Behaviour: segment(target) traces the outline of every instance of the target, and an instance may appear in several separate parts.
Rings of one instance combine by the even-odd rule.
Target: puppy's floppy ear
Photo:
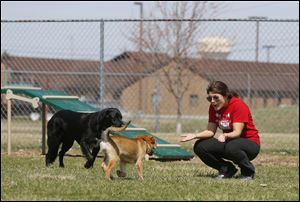
[[[149,137],[149,141],[151,144],[155,144],[156,142],[155,138],[151,136],[150,137],[148,136]]]
[[[151,144],[155,144],[155,138],[151,136],[144,135],[141,135],[137,136],[137,137]]]
[[[144,135],[138,135],[137,138],[144,140],[146,140],[146,137],[148,136]]]

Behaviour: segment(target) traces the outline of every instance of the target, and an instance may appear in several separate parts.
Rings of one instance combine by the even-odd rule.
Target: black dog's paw
[[[92,168],[93,166],[93,162],[91,161],[87,161],[84,166],[86,169]]]

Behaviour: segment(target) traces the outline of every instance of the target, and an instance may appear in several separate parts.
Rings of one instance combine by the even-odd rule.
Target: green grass
[[[291,106],[289,107],[279,107],[265,108],[252,110],[253,119],[256,126],[260,133],[299,133],[299,106]],[[27,118],[21,117],[14,117],[12,121],[12,130],[17,133],[20,132],[24,133],[25,132],[32,134],[41,134],[42,123],[39,121],[34,122]],[[197,120],[192,119],[188,120],[182,120],[182,129],[183,133],[186,133],[204,130],[207,126],[207,119],[201,119]],[[171,119],[167,120],[160,120],[160,133],[175,133],[176,129],[176,121]],[[139,119],[135,120],[132,120],[132,123],[138,127],[142,127],[146,128],[150,132],[154,132],[155,120],[143,119]],[[6,120],[2,118],[1,123],[1,133],[7,132]]]
[[[281,107],[283,108],[277,107],[256,109],[252,110],[252,115],[256,126],[260,133],[299,133],[299,106],[291,106],[289,107]],[[184,133],[191,132],[200,131],[206,129],[207,125],[207,119],[193,120],[182,120],[182,130]],[[161,120],[160,125],[160,131],[167,133],[173,133],[176,129],[176,120]],[[140,127],[145,127],[150,131],[154,131],[155,120],[144,120],[140,119],[133,122]]]
[[[1,144],[1,200],[109,200],[113,201],[124,200],[142,200],[146,201],[159,200],[231,200],[235,201],[246,200],[299,200],[299,134],[276,134],[270,133],[261,135],[261,152],[253,162],[256,168],[256,178],[252,181],[241,181],[240,179],[220,180],[213,179],[218,173],[202,163],[197,157],[189,161],[161,162],[152,160],[143,162],[144,172],[144,181],[139,180],[136,169],[133,164],[128,166],[128,177],[124,179],[117,179],[111,182],[106,180],[100,167],[102,158],[97,158],[93,169],[87,170],[83,167],[85,159],[81,157],[65,157],[65,168],[59,168],[57,159],[52,168],[45,168],[44,159],[37,144],[29,143],[36,141],[35,136],[26,135],[18,133],[19,138],[14,139],[13,152],[11,156],[7,156],[5,149],[5,137]],[[192,152],[193,141],[182,143],[178,142],[180,137],[170,134],[156,134],[170,142],[179,144],[183,147]],[[76,143],[69,153],[81,154]]]
[[[156,200],[265,200],[299,200],[299,168],[296,163],[272,165],[273,166],[256,163],[257,176],[255,180],[251,181],[243,181],[239,179],[221,180],[217,180],[213,178],[218,173],[204,165],[197,159],[190,161],[161,162],[153,161],[144,161],[144,181],[139,180],[134,166],[128,166],[128,177],[124,179],[117,179],[113,181],[106,180],[100,167],[101,159],[97,159],[93,169],[87,170],[83,168],[84,158],[65,157],[65,163],[66,167],[62,169],[58,167],[58,161],[52,168],[44,168],[44,156],[24,157],[12,156],[14,157],[2,156],[1,161],[1,200],[109,200],[113,201],[120,200],[145,200],[149,201]]]
[[[291,106],[293,107],[287,107],[281,108],[277,107],[275,108],[271,108],[259,109],[253,110],[253,116],[254,122],[259,131],[265,133],[299,133],[299,107]]]
[[[285,155],[299,156],[299,134],[288,134],[272,133],[269,133],[265,134],[260,134],[261,146],[261,152],[268,154]]]
[[[213,178],[217,172],[203,164],[197,157],[190,161],[161,162],[155,161],[144,161],[144,181],[139,180],[135,167],[131,164],[128,168],[128,177],[124,179],[117,179],[111,182],[106,180],[100,167],[102,158],[97,158],[93,169],[87,170],[83,167],[85,160],[81,157],[65,157],[65,169],[58,168],[58,160],[52,168],[45,168],[40,146],[41,140],[41,123],[20,119],[14,119],[12,137],[12,156],[6,156],[7,140],[6,121],[1,119],[1,200],[109,200],[113,201],[120,200],[142,200],[146,201],[161,200],[231,200],[235,201],[246,200],[282,200],[287,201],[299,199],[299,108],[276,108],[253,111],[254,120],[260,131],[270,131],[268,132],[260,132],[261,142],[261,152],[253,162],[256,168],[256,178],[252,181],[242,181],[238,179],[233,179],[220,181]],[[160,133],[156,135],[172,143],[179,144],[192,153],[194,141],[179,143],[180,137],[175,135],[174,130],[169,133]],[[205,128],[206,120],[183,122],[184,132],[191,132]],[[67,153],[81,154],[78,144],[75,143],[73,149]],[[160,126],[166,130],[175,125],[165,121]],[[140,127],[147,127],[136,123],[134,124]]]

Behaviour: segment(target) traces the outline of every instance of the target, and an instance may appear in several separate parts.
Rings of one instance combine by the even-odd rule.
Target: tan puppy
[[[109,134],[112,132],[116,132],[113,128],[112,130],[108,130],[107,135],[108,142],[102,141],[100,144],[101,151],[104,151],[105,155],[102,165],[102,168],[105,173],[107,179],[113,179],[110,173],[119,160],[120,162],[120,170],[117,170],[117,175],[120,177],[126,177],[126,172],[125,168],[127,163],[133,164],[135,163],[137,167],[139,177],[143,181],[142,168],[142,161],[145,157],[146,154],[151,155],[153,154],[156,145],[153,137],[145,135],[140,135],[135,138],[130,138],[122,136],[116,135],[110,137]],[[119,127],[117,130],[117,132],[121,132]],[[123,128],[125,130],[129,123]]]

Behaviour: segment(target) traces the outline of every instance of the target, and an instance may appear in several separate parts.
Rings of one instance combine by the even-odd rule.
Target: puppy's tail
[[[108,142],[109,138],[109,135],[114,132],[121,132],[125,130],[131,122],[132,121],[128,121],[124,126],[120,127],[110,127],[105,130],[102,134],[101,137],[102,141],[107,142]]]

